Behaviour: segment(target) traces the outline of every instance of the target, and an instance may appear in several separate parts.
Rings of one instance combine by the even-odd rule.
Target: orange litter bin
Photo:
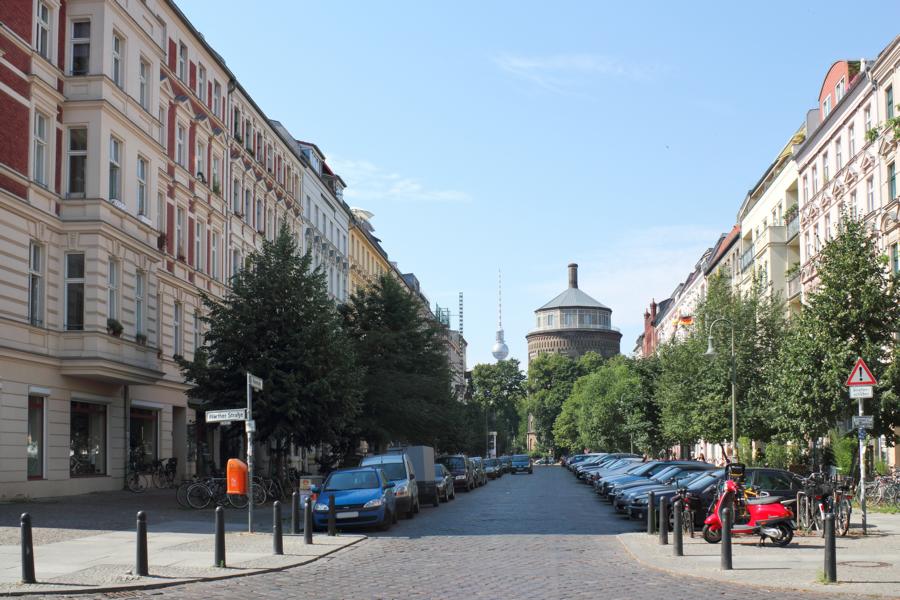
[[[247,495],[247,482],[248,468],[246,463],[239,459],[233,458],[228,460],[226,469],[227,485],[227,494]]]

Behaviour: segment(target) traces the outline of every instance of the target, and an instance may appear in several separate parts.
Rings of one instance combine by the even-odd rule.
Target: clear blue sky
[[[527,363],[525,336],[533,324],[533,310],[565,288],[567,262],[579,262],[581,288],[613,309],[613,323],[623,331],[622,351],[629,354],[642,327],[642,313],[652,297],[665,299],[692,268],[702,251],[733,225],[740,202],[817,101],[822,79],[834,60],[872,58],[900,32],[900,4],[889,2],[749,2],[488,2],[356,1],[340,2],[180,0],[179,5],[270,117],[280,120],[299,138],[316,143],[348,184],[347,203],[373,212],[376,234],[403,272],[415,271],[431,301],[456,309],[458,291],[464,291],[469,367],[488,361],[496,327],[497,269],[503,269],[503,322],[512,355]]]

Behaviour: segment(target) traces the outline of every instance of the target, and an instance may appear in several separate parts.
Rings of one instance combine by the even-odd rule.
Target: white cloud
[[[501,69],[521,79],[534,84],[546,90],[557,93],[571,93],[573,87],[586,76],[598,75],[625,79],[638,82],[650,81],[654,76],[657,68],[631,64],[612,57],[593,54],[561,54],[538,57],[531,57],[503,54],[493,59],[494,63]]]
[[[413,178],[384,170],[367,160],[351,160],[331,157],[329,164],[342,178],[349,185],[344,194],[348,201],[362,200],[393,201],[423,203],[463,203],[470,202],[472,198],[468,193],[459,190],[431,188]]]

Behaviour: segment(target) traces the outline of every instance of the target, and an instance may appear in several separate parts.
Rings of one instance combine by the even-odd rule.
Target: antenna
[[[502,273],[498,268],[498,329],[502,331]]]
[[[463,337],[463,292],[459,292],[459,301],[458,324],[458,328],[460,337]]]

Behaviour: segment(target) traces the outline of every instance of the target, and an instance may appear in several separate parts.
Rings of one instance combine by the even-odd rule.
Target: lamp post
[[[731,392],[732,400],[731,404],[732,412],[732,455],[734,459],[737,459],[738,452],[736,430],[736,374],[735,355],[734,332],[734,323],[727,318],[721,317],[713,321],[708,328],[708,348],[704,355],[708,357],[713,357],[717,354],[714,348],[712,332],[714,327],[721,322],[727,323],[730,327],[731,333],[730,374],[731,376]]]

